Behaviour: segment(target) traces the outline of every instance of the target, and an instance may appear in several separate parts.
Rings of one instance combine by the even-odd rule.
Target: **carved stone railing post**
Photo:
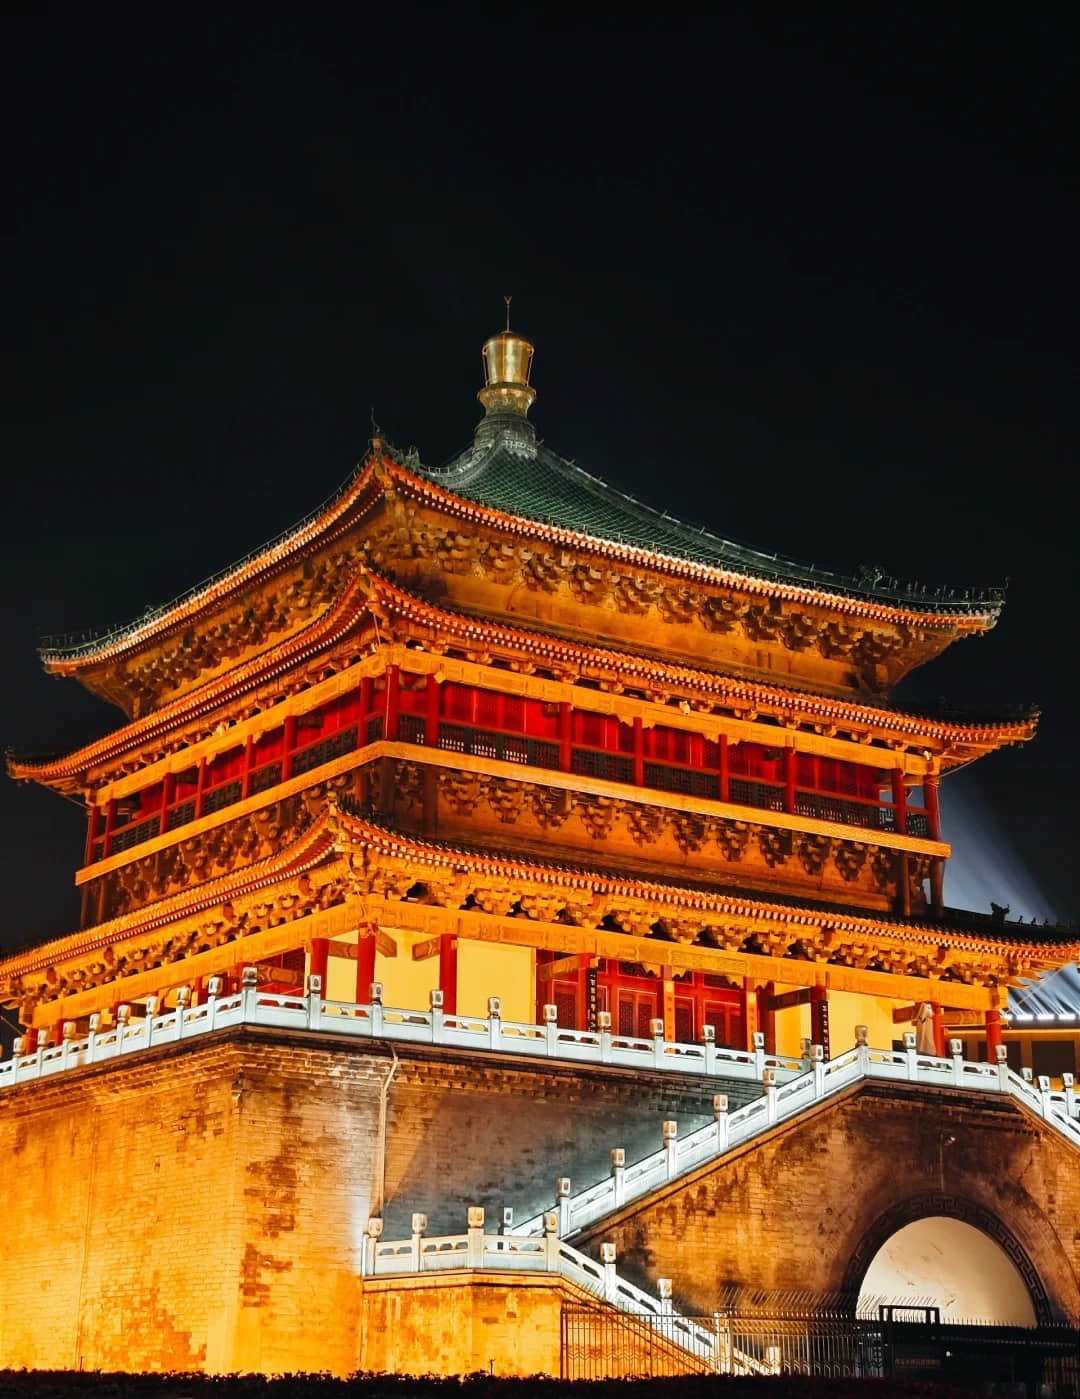
[[[176,1005],[175,1010],[177,1038],[183,1039],[185,1031],[185,1016],[190,996],[190,989],[186,986],[182,986],[176,989]],[[246,1018],[246,1006],[245,1008],[245,1020]]]
[[[1000,1092],[1009,1092],[1009,1069],[1006,1046],[1002,1044],[995,1046],[995,1057],[998,1075]]]
[[[431,1023],[431,1037],[433,1043],[440,1043],[444,1032],[445,1016],[445,991],[437,988],[430,991],[429,996]]]
[[[497,996],[490,996],[488,1002],[489,1047],[494,1050],[500,1049],[502,1045],[501,1014],[501,998]]]
[[[611,1303],[615,1303],[617,1295],[616,1246],[614,1242],[607,1241],[601,1243],[601,1260],[604,1271],[604,1298]]]
[[[662,1124],[662,1149],[664,1154],[666,1177],[669,1181],[674,1179],[678,1172],[678,1157],[677,1120],[665,1120]]]
[[[97,1040],[100,1024],[100,1014],[96,1012],[89,1016],[87,1040],[87,1063],[95,1062],[97,1050]],[[16,1058],[21,1050],[21,1044],[20,1049],[16,1051]]]
[[[673,1311],[672,1294],[672,1279],[660,1276],[657,1280],[657,1290],[660,1303],[660,1311],[662,1315],[671,1316]]]
[[[963,1069],[964,1062],[963,1057],[963,1043],[959,1038],[949,1039],[948,1048],[952,1061],[953,1083],[957,1086],[962,1085],[964,1076]]]
[[[618,1207],[625,1203],[625,1170],[626,1154],[624,1148],[612,1148],[610,1154],[613,1189],[614,1205]]]
[[[654,1064],[658,1067],[663,1067],[666,1059],[665,1048],[664,1023],[663,1019],[655,1018],[650,1021],[650,1031],[653,1043]]]
[[[814,1078],[814,1094],[815,1100],[819,1100],[825,1095],[825,1070],[823,1046],[814,1044],[810,1051],[811,1065]]]
[[[763,1032],[757,1030],[753,1035],[754,1074],[758,1082],[762,1081],[765,1065],[765,1036]]]
[[[555,1273],[559,1271],[560,1260],[559,1255],[560,1238],[559,1233],[559,1214],[555,1211],[548,1211],[543,1215],[545,1258],[545,1270],[550,1273]]]
[[[599,1037],[600,1059],[602,1063],[610,1063],[612,1058],[612,1017],[610,1011],[599,1011],[597,1017]]]
[[[315,972],[307,977],[307,988],[306,1007],[308,1027],[312,1029],[320,1029],[322,1025],[323,991],[323,977]]]
[[[856,1040],[857,1060],[859,1069],[862,1074],[868,1074],[870,1061],[869,1056],[868,1027],[864,1025],[856,1025],[855,1030]]]
[[[1029,1067],[1025,1066],[1021,1068],[1021,1076],[1026,1083],[1031,1084],[1033,1083],[1033,1070]]]
[[[1042,1115],[1046,1118],[1053,1114],[1054,1108],[1049,1075],[1040,1075],[1037,1080],[1037,1087],[1039,1092]]]
[[[123,1053],[124,1040],[128,1038],[131,1018],[131,1006],[127,1004],[122,1004],[116,1007],[116,1054]],[[43,1035],[39,1034],[38,1039],[39,1045],[38,1054],[40,1062]]]
[[[764,1095],[766,1100],[766,1109],[767,1121],[771,1125],[776,1123],[778,1109],[776,1079],[776,1070],[771,1068],[766,1068],[763,1073],[762,1079]]]
[[[571,1181],[569,1177],[558,1177],[555,1183],[555,1207],[558,1219],[558,1229],[561,1237],[566,1237],[570,1231],[570,1205]]]
[[[909,1081],[918,1081],[918,1065],[917,1036],[914,1031],[906,1031],[903,1036],[904,1051],[906,1060],[907,1076]]]
[[[246,1023],[256,1023],[258,1016],[258,969],[253,966],[245,966],[242,972],[242,1010],[243,1018]]]
[[[482,1269],[484,1265],[484,1228],[485,1212],[483,1207],[468,1207],[467,1218],[467,1266],[471,1269]]]
[[[546,1052],[549,1057],[556,1057],[558,1048],[558,1007],[553,1004],[545,1004],[542,1010]]]
[[[216,1029],[217,1019],[217,1008],[223,985],[222,978],[218,976],[210,977],[207,983],[207,1022],[211,1030]]]
[[[425,1213],[414,1212],[411,1217],[411,1259],[412,1271],[419,1273],[422,1269],[422,1241],[428,1227],[428,1217]]]
[[[1073,1118],[1079,1116],[1077,1099],[1074,1087],[1074,1077],[1072,1073],[1064,1072],[1062,1078],[1066,1116]]]
[[[810,1059],[811,1039],[807,1036],[800,1039],[800,1057],[804,1065],[809,1069]]]
[[[158,1014],[159,1000],[157,995],[148,996],[145,1006],[145,1018],[144,1025],[145,1045],[148,1049],[153,1045],[155,1037],[155,1020]]]
[[[363,1239],[362,1250],[362,1276],[374,1276],[376,1271],[376,1249],[377,1243],[383,1232],[383,1220],[378,1217],[371,1217],[368,1221]]]
[[[63,1026],[61,1046],[61,1063],[63,1070],[68,1068],[72,1053],[72,1047],[76,1034],[76,1027],[74,1022],[66,1021]],[[148,1017],[147,1023],[149,1027],[150,1022]]]
[[[500,1231],[503,1236],[512,1234],[513,1228],[514,1211],[512,1207],[502,1207],[501,1214]]]
[[[720,1155],[726,1152],[728,1145],[728,1096],[724,1094],[716,1094],[713,1099],[715,1135],[715,1154]]]
[[[370,1018],[371,1032],[374,1037],[383,1034],[384,1022],[383,1005],[382,1001],[383,987],[382,982],[372,982],[369,990],[370,1004]]]
[[[715,1026],[707,1025],[702,1028],[702,1041],[705,1053],[705,1071],[707,1075],[714,1076],[717,1071],[716,1065],[717,1061],[716,1049]]]

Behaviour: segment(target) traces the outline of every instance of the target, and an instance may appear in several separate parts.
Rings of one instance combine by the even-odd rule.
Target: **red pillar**
[[[376,952],[374,931],[361,926],[358,938],[358,952],[355,991],[355,998],[358,1003],[367,1004],[370,1000],[370,988],[375,979],[375,960]]]
[[[200,759],[198,769],[194,817],[195,821],[202,816],[204,794],[206,785],[207,765],[205,757]]]
[[[439,716],[441,686],[433,673],[427,677],[427,709],[425,723],[425,740],[428,747],[438,747]]]
[[[117,804],[115,798],[108,802],[106,809],[103,848],[103,857],[108,856],[111,852],[110,848],[115,824],[116,808]]]
[[[443,934],[440,938],[439,961],[439,988],[443,993],[443,1009],[445,1014],[457,1014],[457,956],[458,946],[456,937]]]
[[[373,705],[373,678],[368,674],[361,678],[360,689],[360,712],[359,716],[360,726],[360,736],[361,744],[366,743],[366,722],[372,711]]]
[[[1001,1014],[999,1009],[988,1009],[985,1013],[985,1019],[987,1046],[987,1060],[991,1063],[995,1062],[997,1048],[1003,1044]]]
[[[772,1005],[775,992],[775,985],[772,981],[763,985],[759,985],[756,990],[759,1027],[765,1036],[765,1049],[768,1054],[776,1054],[776,1013]]]
[[[560,702],[559,713],[560,769],[565,772],[571,771],[572,763],[572,708],[569,702]]]
[[[393,665],[388,667],[386,674],[385,705],[385,736],[387,740],[396,740],[398,735],[398,721],[400,704],[399,667]]]
[[[754,1034],[759,1030],[758,1001],[756,984],[753,978],[745,977],[743,981],[742,1004],[745,1035],[745,1048],[752,1051],[754,1047]]]
[[[251,776],[254,764],[254,738],[249,735],[245,745],[244,764],[242,782],[242,798],[247,799],[250,795]]]
[[[635,786],[640,787],[644,786],[644,734],[643,721],[639,715],[633,718],[633,781]]]
[[[785,811],[789,814],[794,814],[796,803],[797,771],[797,753],[794,748],[790,747],[784,750],[785,804]]]
[[[329,940],[325,938],[314,938],[311,943],[310,964],[310,975],[322,977],[322,996],[326,998],[329,949]]]
[[[931,1003],[932,1019],[935,1047],[935,1052],[938,1057],[945,1057],[946,1051],[946,1043],[945,1020],[942,1006],[938,1003]]]
[[[907,803],[903,769],[895,768],[892,773],[892,787],[896,829],[898,833],[907,834]]]
[[[84,864],[89,865],[94,861],[94,847],[97,836],[99,809],[92,801],[88,806],[87,834]]]
[[[290,715],[285,718],[283,733],[282,780],[288,779],[291,774],[291,763],[293,752],[296,746],[296,733],[297,723],[295,715]]]
[[[828,1001],[827,987],[815,985],[810,988],[811,1025],[811,1043],[822,1046],[826,1060],[830,1057]]]
[[[924,791],[924,797],[928,820],[929,835],[931,840],[940,840],[940,831],[939,776],[927,774],[924,779],[923,785]]]
[[[163,781],[163,785],[159,833],[165,833],[168,828],[169,807],[173,804],[175,797],[175,774],[167,773]]]
[[[727,734],[721,734],[718,741],[719,751],[719,801],[726,802],[730,801],[729,745]]]

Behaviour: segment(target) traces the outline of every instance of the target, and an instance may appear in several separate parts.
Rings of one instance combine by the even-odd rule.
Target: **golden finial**
[[[479,392],[478,397],[485,409],[487,418],[508,415],[525,419],[535,397],[535,391],[529,383],[534,346],[527,339],[511,330],[511,308],[512,296],[504,295],[506,328],[489,339],[483,346],[485,385]]]

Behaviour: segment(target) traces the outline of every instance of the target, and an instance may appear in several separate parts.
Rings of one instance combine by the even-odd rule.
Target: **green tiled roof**
[[[850,578],[747,547],[680,521],[621,492],[562,457],[542,443],[532,443],[515,423],[482,447],[470,448],[447,466],[437,470],[418,468],[428,479],[466,499],[524,519],[583,532],[601,539],[636,546],[686,561],[737,571],[759,579],[802,585],[882,603],[955,613],[998,612],[1004,599],[1002,588],[961,591],[930,589],[884,576],[879,570],[862,567]]]

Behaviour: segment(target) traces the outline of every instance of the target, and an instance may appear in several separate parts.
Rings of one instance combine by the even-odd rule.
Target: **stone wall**
[[[498,1055],[459,1055],[401,1047],[395,1064],[388,1047],[248,1030],[221,1034],[25,1086],[0,1096],[0,1149],[4,1163],[5,1274],[0,1296],[0,1366],[349,1372],[361,1363],[360,1239],[372,1206],[381,1086],[389,1072],[386,1237],[407,1233],[412,1210],[428,1212],[431,1233],[463,1231],[467,1205],[514,1206],[519,1221],[553,1201],[555,1175],[570,1174],[576,1190],[608,1174],[610,1147],[624,1144],[631,1161],[658,1148],[661,1120],[674,1116],[687,1131],[711,1117],[714,1082],[636,1071],[555,1069]]]
[[[987,1097],[871,1083],[791,1124],[623,1210],[574,1244],[592,1253],[600,1239],[615,1241],[620,1272],[647,1287],[662,1275],[673,1278],[677,1308],[709,1314],[729,1283],[752,1289],[856,1290],[875,1252],[898,1227],[929,1214],[966,1219],[1002,1245],[1024,1275],[1038,1312],[1080,1315],[1080,1153],[1016,1105]]]

